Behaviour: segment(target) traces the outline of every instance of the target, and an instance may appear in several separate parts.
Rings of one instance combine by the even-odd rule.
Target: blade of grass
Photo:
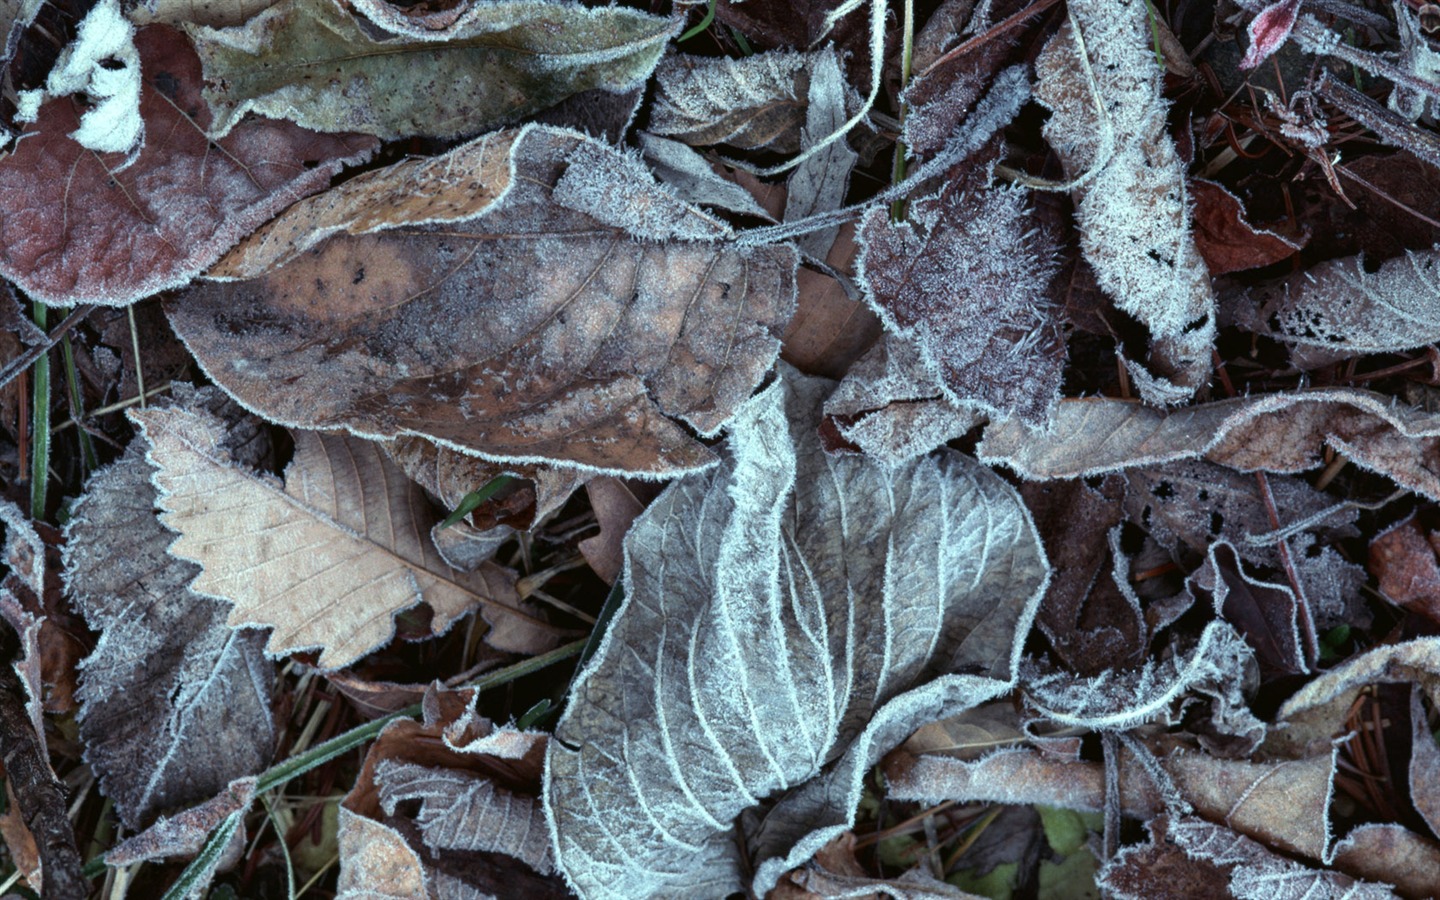
[[[714,19],[716,10],[717,0],[709,0],[706,13],[699,23],[684,33],[676,42],[679,43],[687,41],[702,33],[710,26]]]
[[[421,713],[421,704],[414,705],[359,726],[319,744],[305,752],[272,766],[258,776],[256,792],[258,796],[373,740],[390,723],[403,718],[413,718]],[[483,691],[505,684],[581,653],[588,639],[580,639],[545,653],[487,674],[464,686]],[[228,818],[208,839],[198,855],[187,867],[180,880],[162,900],[177,900],[185,894],[175,892],[182,882],[193,888],[196,879],[223,848],[236,829],[230,823],[244,815],[242,810]],[[87,862],[84,870],[87,877],[96,877],[106,869],[102,855]]]
[[[71,421],[81,421],[85,415],[84,402],[77,371],[75,365],[72,345],[68,335],[62,339],[61,346],[66,379]],[[84,471],[87,475],[98,466],[98,460],[91,437],[84,429],[79,429],[78,434]]]
[[[134,310],[134,304],[126,307],[134,357],[137,392],[139,396],[141,409],[145,409],[147,406],[142,364],[139,339]]]
[[[34,364],[32,414],[30,492],[31,518],[42,520],[45,512],[50,450],[50,377],[49,352],[41,354]],[[36,300],[33,306],[33,321],[43,330],[46,325],[48,307]]]
[[[439,526],[441,530],[451,527],[488,500],[495,496],[498,492],[515,480],[512,476],[501,475],[488,482],[480,488],[467,494],[456,508]]]

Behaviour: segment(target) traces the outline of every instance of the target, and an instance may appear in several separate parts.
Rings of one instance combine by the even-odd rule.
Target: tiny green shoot
[[[452,526],[490,499],[514,480],[512,476],[501,475],[488,482],[480,488],[465,495],[455,510],[448,515],[441,523],[439,527],[443,530]]]

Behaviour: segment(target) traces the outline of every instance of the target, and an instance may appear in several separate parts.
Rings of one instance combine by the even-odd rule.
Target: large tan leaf
[[[1161,94],[1163,70],[1155,62],[1146,0],[1074,0],[1066,5],[1070,17],[1038,58],[1036,96],[1054,112],[1044,128],[1047,141],[1056,149],[1073,184],[1082,251],[1095,270],[1100,286],[1119,308],[1148,328],[1151,338],[1150,372],[1131,366],[1147,401],[1171,404],[1185,400],[1207,380],[1215,331],[1214,300],[1207,270],[1194,242],[1184,165],[1167,130],[1166,106]]]
[[[179,533],[170,551],[203,567],[191,589],[233,603],[229,624],[273,627],[266,651],[277,656],[305,648],[321,648],[320,667],[343,667],[391,638],[394,614],[424,601],[433,610],[432,633],[441,634],[459,617],[479,608],[493,625],[487,639],[496,648],[531,654],[552,645],[556,630],[521,611],[510,573],[491,564],[470,573],[455,572],[444,563],[429,540],[429,528],[438,518],[421,489],[408,480],[373,443],[345,436],[301,432],[296,435],[296,453],[283,484],[236,465],[223,448],[225,426],[202,410],[177,409],[140,410],[132,414],[149,442],[165,525]]]
[[[748,839],[758,870],[752,889],[761,894],[850,825],[868,767],[925,721],[959,712],[1010,689],[1018,653],[1049,572],[1034,527],[1013,488],[968,458],[950,451],[892,468],[854,455],[827,457],[816,434],[821,402],[834,383],[782,368],[781,379],[743,407],[720,468],[675,483],[635,522],[626,541],[626,599],[594,659],[576,681],[569,706],[548,749],[545,799],[559,867],[583,897],[720,896],[741,888],[735,817],[773,795],[789,791]]]
[[[672,474],[706,467],[715,456],[667,416],[682,418],[706,435],[718,430],[770,369],[778,353],[778,335],[793,310],[795,253],[790,247],[737,248],[721,240],[727,228],[656,184],[632,158],[570,132],[531,126],[514,139],[512,187],[489,211],[473,219],[399,227],[363,236],[338,235],[264,276],[246,282],[200,285],[166,307],[172,324],[212,377],[245,405],[283,423],[383,437],[417,434],[469,453],[507,462],[557,461],[614,473]],[[384,175],[413,192],[446,197],[493,190],[483,172],[457,180],[416,180],[418,170],[440,172],[464,147],[434,163],[400,163]],[[643,240],[627,228],[655,237],[708,236],[697,240]],[[279,219],[277,229],[292,216],[312,217],[303,206]]]

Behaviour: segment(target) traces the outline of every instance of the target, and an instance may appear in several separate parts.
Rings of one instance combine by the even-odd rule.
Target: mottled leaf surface
[[[374,38],[375,32],[333,0],[284,0],[240,26],[226,29],[192,28],[207,80],[205,98],[215,112],[214,132],[227,134],[247,112],[287,119],[320,131],[359,131],[389,140],[414,135],[453,139],[508,124],[582,91],[600,87],[620,93],[644,81],[654,67],[674,27],[672,21],[623,7],[588,8],[577,3],[532,0],[474,3],[462,21],[442,35]]]
[[[121,459],[91,479],[67,529],[66,578],[68,593],[101,639],[82,665],[79,723],[87,762],[99,778],[102,789],[130,828],[145,826],[162,809],[208,800],[234,779],[256,772],[270,762],[276,732],[270,710],[274,665],[263,656],[264,635],[226,626],[227,605],[191,591],[189,585],[200,573],[199,567],[166,552],[174,537],[155,516],[156,494],[144,442],[137,439]],[[193,401],[220,414],[228,413],[234,423],[226,436],[227,449],[244,458],[269,447],[260,422],[239,412],[214,388],[200,392]]]
[[[715,456],[669,417],[681,418],[706,435],[716,432],[771,368],[779,352],[778,334],[794,308],[795,251],[788,247],[739,248],[719,241],[649,241],[553,201],[552,190],[579,165],[571,158],[619,153],[571,132],[532,126],[514,141],[514,182],[498,203],[478,218],[425,226],[397,226],[371,235],[336,236],[260,279],[198,286],[166,307],[172,324],[214,380],[247,406],[283,423],[383,437],[416,434],[465,452],[507,462],[554,462],[615,473],[671,474],[710,466]],[[634,202],[660,202],[687,221],[716,223],[708,214],[684,204],[651,182],[628,187]],[[433,188],[447,192],[484,189],[465,180]],[[391,167],[400,183],[411,183],[409,163]]]
[[[124,154],[92,152],[71,138],[84,108],[71,96],[46,101],[11,153],[0,161],[0,273],[37,299],[56,304],[96,303],[120,306],[188,281],[261,223],[303,196],[322,190],[344,165],[365,160],[377,145],[373,139],[357,134],[320,135],[289,123],[251,118],[220,140],[210,141],[211,114],[200,96],[202,81],[198,59],[183,35],[165,26],[151,26],[136,34],[143,81],[139,106],[148,134],[143,148],[128,166]]]
[[[847,827],[869,765],[922,722],[972,706],[1006,689],[1048,571],[1034,528],[1012,487],[955,452],[890,469],[856,456],[828,457],[815,436],[821,400],[833,383],[782,369],[781,379],[743,407],[719,468],[673,484],[635,523],[626,542],[626,599],[592,663],[582,672],[548,753],[545,800],[560,868],[583,897],[722,895],[742,887],[732,824],[738,814],[788,787],[793,789],[755,840],[759,894]],[[960,669],[976,674],[926,678]]]
[[[403,475],[374,443],[346,436],[305,432],[296,435],[296,453],[283,484],[237,464],[224,450],[225,426],[202,410],[152,409],[133,414],[148,441],[165,524],[179,534],[170,551],[203,567],[192,589],[231,602],[230,624],[274,628],[266,648],[273,656],[319,646],[322,668],[341,668],[392,638],[394,614],[424,601],[432,610],[431,632],[441,634],[461,615],[480,609],[492,626],[486,638],[495,648],[534,653],[554,645],[555,630],[520,610],[512,574],[491,564],[471,573],[457,572],[444,563],[429,540],[429,528],[439,519],[421,489]]]

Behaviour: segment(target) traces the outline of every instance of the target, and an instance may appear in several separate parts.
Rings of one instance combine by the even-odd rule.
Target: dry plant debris
[[[0,896],[32,898],[845,898],[1405,898],[1440,897],[1440,6],[1417,0],[618,0],[5,0],[0,28]]]

